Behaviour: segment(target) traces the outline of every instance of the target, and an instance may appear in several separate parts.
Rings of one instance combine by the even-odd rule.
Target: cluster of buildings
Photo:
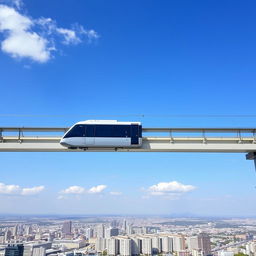
[[[124,255],[122,256],[139,255],[141,254],[146,255],[167,254],[174,253],[180,256],[187,256],[191,255],[196,256],[205,256],[211,254],[211,247],[210,238],[207,234],[202,234],[198,236],[188,237],[186,238],[182,235],[167,234],[163,234],[159,233],[159,234],[130,235],[128,236],[113,236],[109,238],[102,238],[104,237],[97,238],[95,248],[98,253],[104,253],[104,252],[108,255]]]
[[[232,225],[226,225],[226,222],[222,222],[219,228],[217,222],[202,223],[202,221],[181,219],[176,221],[163,219],[147,219],[131,218],[127,220],[122,218],[109,218],[96,218],[80,220],[75,219],[66,221],[59,219],[40,221],[29,221],[21,223],[16,223],[12,221],[6,223],[0,221],[0,256],[76,256],[93,255],[128,256],[149,255],[196,256],[238,256],[235,254],[242,253],[249,256],[256,256],[256,236],[254,236],[256,221],[246,223],[242,220],[241,224],[232,220]]]
[[[218,252],[218,256],[233,256],[237,254],[242,254],[250,256],[256,256],[256,242],[254,241],[250,241],[241,246],[233,246],[229,247],[224,250]]]
[[[79,230],[74,230],[72,227],[72,221],[66,221],[59,225],[55,226],[50,229],[46,228],[42,229],[37,225],[17,225],[10,227],[6,228],[2,228],[0,235],[0,256],[58,256],[64,252],[69,252],[76,249],[84,248],[88,243],[85,236],[80,234]]]

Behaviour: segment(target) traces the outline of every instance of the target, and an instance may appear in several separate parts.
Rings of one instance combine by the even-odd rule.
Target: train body
[[[85,121],[82,121],[75,124],[65,133],[60,142],[61,145],[70,148],[79,148],[102,147],[110,147],[114,148],[123,147],[140,147],[142,144],[142,126],[140,122],[119,122],[115,120],[89,120]]]

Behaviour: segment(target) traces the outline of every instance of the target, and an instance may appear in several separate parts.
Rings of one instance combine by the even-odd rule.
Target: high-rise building
[[[109,238],[108,240],[107,238],[107,251],[108,255],[118,255],[119,247],[118,239],[113,238]]]
[[[147,255],[151,255],[152,253],[152,241],[150,237],[146,237],[142,238],[142,254]]]
[[[5,254],[3,255],[8,256],[23,256],[24,248],[23,244],[17,244],[15,245],[8,245],[5,249]]]
[[[5,242],[6,242],[10,241],[12,236],[12,232],[9,230],[7,230],[5,234]]]
[[[177,252],[185,250],[185,240],[184,236],[180,235],[182,236],[177,235],[172,237],[173,239],[173,251],[176,251]]]
[[[104,238],[97,238],[95,246],[96,251],[98,252],[102,252],[107,249],[106,243],[106,239]]]
[[[198,240],[199,245],[199,247],[202,251],[204,256],[205,255],[210,255],[211,253],[211,246],[210,237],[206,234],[200,234],[198,237],[199,241]]]
[[[5,238],[4,233],[4,232],[1,233],[0,231],[0,244],[4,244],[5,242],[4,236]]]
[[[157,254],[161,253],[162,249],[162,242],[160,237],[157,236],[153,236],[155,237],[152,237],[152,250],[153,254]]]
[[[99,238],[105,238],[105,226],[102,224],[98,225],[97,228],[96,233],[97,231],[96,237]]]
[[[42,243],[36,243],[26,244],[24,247],[24,251],[23,256],[34,256],[34,253],[36,254],[35,256],[43,256],[44,253],[45,255],[45,250],[47,249],[51,249],[52,245],[52,243],[50,242],[42,242],[44,243],[40,242]],[[40,250],[36,250],[34,249],[39,249],[42,248],[44,248]],[[40,255],[41,254],[43,255]]]
[[[130,224],[127,225],[127,230],[126,231],[127,235],[132,235],[133,233],[133,226]]]
[[[126,234],[127,231],[127,223],[125,219],[124,218],[123,225],[123,229]]]
[[[109,238],[113,236],[118,236],[119,235],[119,231],[118,228],[110,228],[112,227],[108,228],[105,230],[105,238]]]
[[[111,236],[111,228],[107,228],[105,229],[105,233],[104,237],[107,239],[109,239]]]
[[[32,228],[29,224],[29,226],[26,226],[25,229],[25,235],[28,235],[32,234]]]
[[[87,228],[85,233],[86,239],[90,239],[90,238],[94,237],[94,230],[91,228]]]
[[[119,248],[120,252],[120,255],[125,256],[130,256],[131,254],[131,239],[127,238],[120,238],[119,242],[120,250]]]
[[[70,235],[71,234],[72,226],[72,222],[70,221],[66,221],[64,223],[63,222],[62,233],[66,235]]]
[[[188,249],[191,250],[201,250],[203,255],[205,256],[211,254],[211,248],[210,237],[206,234],[201,234],[197,236],[190,237],[187,239]]]
[[[13,234],[16,238],[18,230],[18,226],[16,224],[13,228]]]
[[[142,227],[142,233],[144,234],[148,234],[148,227]]]
[[[188,249],[192,251],[192,250],[196,249],[194,250],[198,250],[199,248],[199,241],[197,236],[191,236],[193,237],[188,237],[187,240]]]
[[[113,228],[117,227],[117,220],[113,220],[111,223],[111,227],[115,227]]]
[[[167,253],[169,253],[173,252],[173,238],[168,236],[165,236],[161,238],[162,240],[162,252]]]

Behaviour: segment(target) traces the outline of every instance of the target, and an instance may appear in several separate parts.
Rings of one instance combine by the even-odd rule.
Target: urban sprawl
[[[0,220],[0,256],[72,256],[95,255],[119,255],[123,256],[144,255],[162,255],[185,256],[206,256],[210,255],[219,256],[256,256],[256,219],[213,219],[209,220],[194,218],[180,218],[146,217],[142,218],[130,217],[86,217],[67,219],[54,217],[54,218],[25,217],[13,218],[2,217]]]

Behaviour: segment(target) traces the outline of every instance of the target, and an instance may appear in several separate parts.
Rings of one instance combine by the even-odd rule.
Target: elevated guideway
[[[65,127],[0,127],[0,152],[88,152],[172,152],[204,152],[249,153],[247,157],[249,159],[255,159],[256,145],[256,128],[143,128],[143,140],[142,147],[138,148],[98,148],[76,149],[69,149],[62,146],[59,143],[62,136],[69,128]]]

